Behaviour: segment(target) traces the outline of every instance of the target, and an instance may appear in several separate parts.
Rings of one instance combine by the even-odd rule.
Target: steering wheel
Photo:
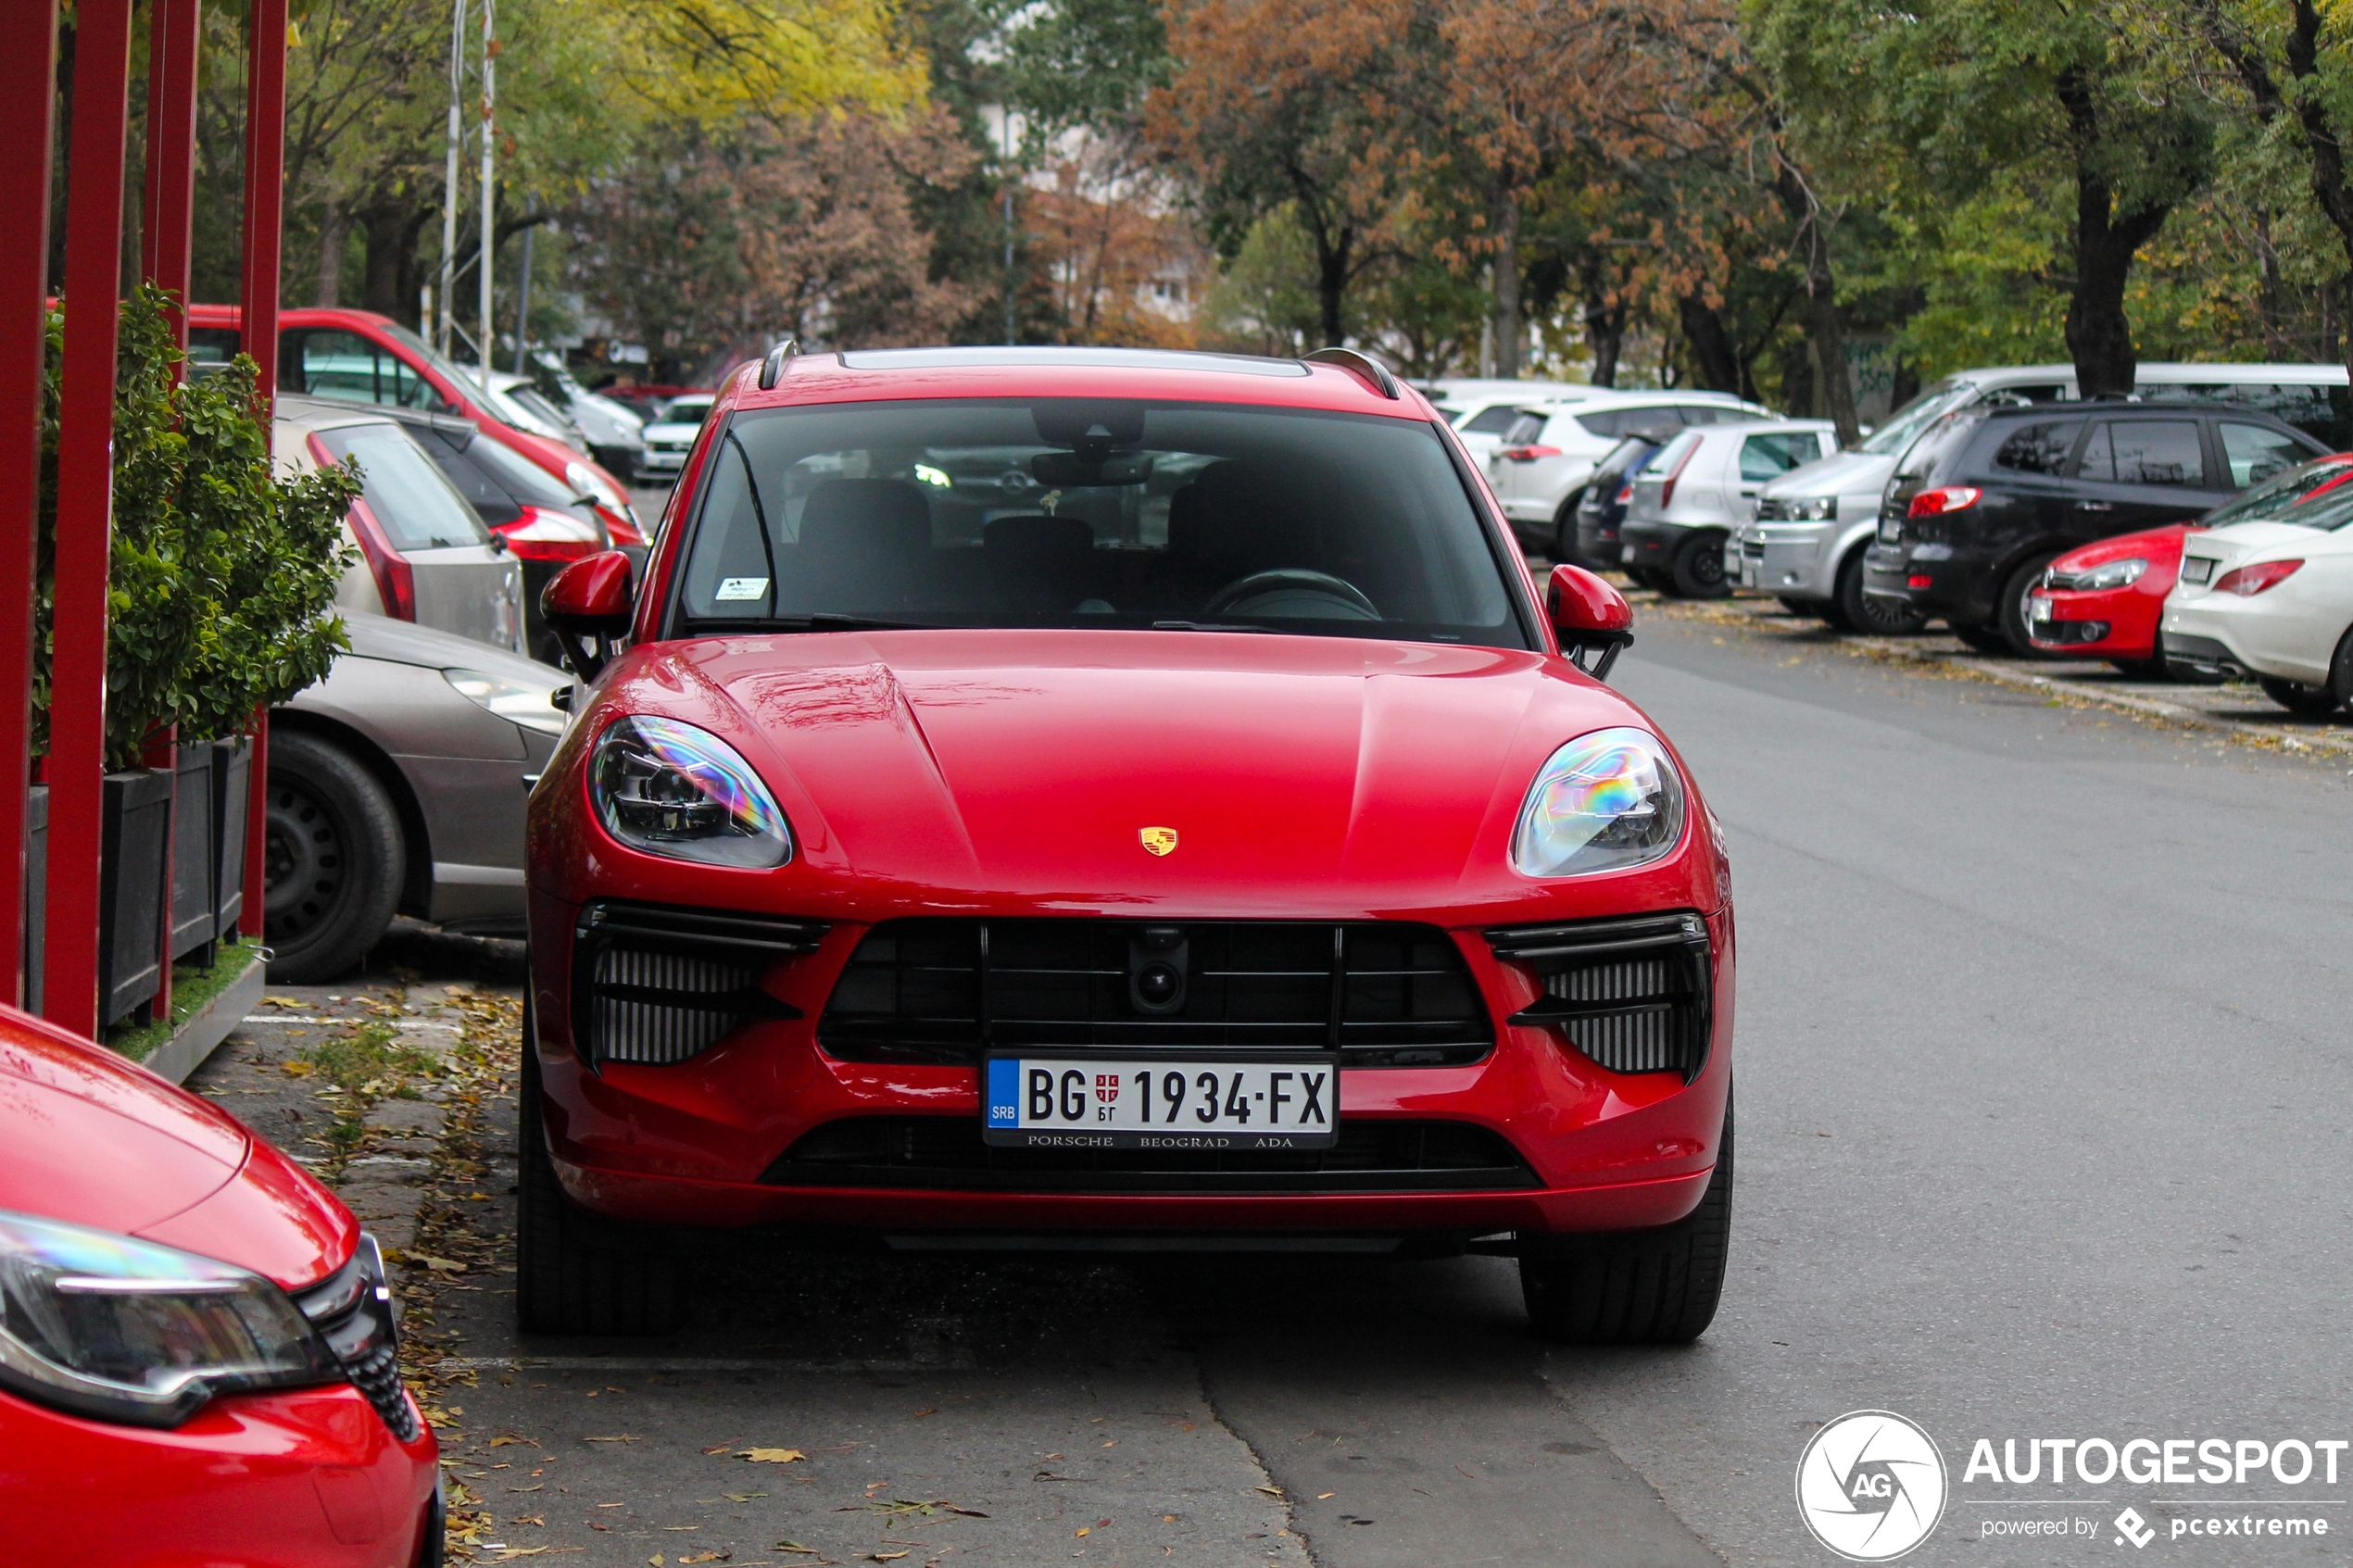
[[[1210,616],[1237,613],[1276,618],[1381,620],[1380,611],[1364,593],[1344,580],[1321,571],[1300,568],[1284,568],[1253,572],[1226,585],[1206,604],[1203,613]]]

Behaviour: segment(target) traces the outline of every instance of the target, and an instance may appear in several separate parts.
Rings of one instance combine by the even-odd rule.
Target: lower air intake
[[[1690,1082],[1705,1065],[1712,1025],[1710,943],[1705,921],[1695,913],[1681,912],[1546,926],[1491,930],[1485,934],[1497,958],[1533,972],[1545,995],[1509,1020],[1515,1025],[1552,1028],[1601,1067],[1624,1073],[1675,1072]]]
[[[816,950],[826,928],[824,922],[742,913],[606,901],[585,906],[575,933],[575,1044],[591,1064],[674,1065],[698,1056],[748,1020],[799,1017],[799,1010],[764,991],[760,981],[780,960]]]

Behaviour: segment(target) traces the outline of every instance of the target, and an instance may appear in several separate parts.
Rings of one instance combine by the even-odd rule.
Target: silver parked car
[[[358,965],[398,912],[477,935],[521,935],[523,927],[525,778],[540,771],[569,720],[551,700],[572,679],[561,671],[458,636],[363,612],[345,613],[351,646],[324,679],[271,713],[267,766],[265,911],[271,978],[294,984],[332,978]]]
[[[373,408],[285,395],[275,403],[274,456],[279,465],[300,472],[357,459],[364,493],[345,521],[346,543],[356,546],[358,558],[341,580],[337,608],[414,622],[517,653],[522,648],[522,568],[404,425]]]
[[[1838,450],[1834,425],[1819,420],[1763,420],[1683,430],[1633,474],[1629,502],[1620,532],[1623,566],[1638,582],[1679,597],[1717,597],[1728,593],[1726,558],[1738,553],[1733,533],[1751,520],[1765,483]]]

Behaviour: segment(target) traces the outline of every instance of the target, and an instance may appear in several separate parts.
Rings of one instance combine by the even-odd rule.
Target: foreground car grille
[[[380,1251],[373,1236],[363,1233],[353,1258],[326,1280],[296,1295],[296,1303],[321,1336],[350,1381],[368,1399],[398,1442],[413,1442],[422,1431],[398,1374],[396,1329]]]
[[[826,922],[745,913],[602,900],[584,906],[576,930],[573,961],[575,1047],[593,1067],[610,1062],[666,1065],[684,1061],[709,1048],[749,1019],[799,1018],[799,1010],[768,995],[757,982],[777,960],[815,951]]]
[[[1697,913],[1679,912],[1545,926],[1490,930],[1485,935],[1497,958],[1530,971],[1540,979],[1545,996],[1510,1019],[1512,1024],[1553,1028],[1597,1064],[1617,1073],[1676,1072],[1690,1082],[1705,1065],[1712,1022],[1710,943],[1705,922]]]
[[[764,1182],[780,1185],[1222,1195],[1527,1189],[1541,1184],[1504,1138],[1489,1129],[1457,1122],[1342,1118],[1335,1148],[1309,1150],[1191,1150],[1041,1149],[990,1147],[975,1117],[857,1117],[829,1123],[806,1135],[765,1173]]]
[[[841,1060],[971,1063],[988,1047],[1089,1047],[1148,1050],[1203,1047],[1336,1051],[1347,1065],[1417,1066],[1473,1062],[1492,1048],[1492,1026],[1476,986],[1451,938],[1435,927],[1400,922],[1148,922],[1084,919],[920,919],[882,922],[864,937],[838,980],[817,1029],[820,1047]],[[1157,1007],[1139,987],[1148,970],[1164,962],[1179,976],[1175,997]]]

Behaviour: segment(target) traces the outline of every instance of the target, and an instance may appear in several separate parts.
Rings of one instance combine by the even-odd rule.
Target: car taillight
[[[1500,455],[1508,460],[1517,462],[1528,462],[1541,458],[1562,456],[1562,448],[1546,445],[1527,445],[1504,448]]]
[[[602,548],[594,527],[575,517],[546,508],[525,505],[519,519],[494,528],[518,559],[568,561],[582,558]]]
[[[1982,492],[1977,486],[1944,486],[1924,490],[1915,495],[1909,504],[1906,516],[1915,518],[1939,515],[1969,508],[1979,501]]]
[[[1661,490],[1660,504],[1662,508],[1671,505],[1676,486],[1681,473],[1698,449],[1701,443],[1695,440],[1687,446],[1665,478]]]
[[[384,528],[364,499],[355,499],[347,518],[376,583],[387,617],[411,621],[417,620],[413,576],[409,561],[393,546]]]
[[[2229,571],[2214,585],[2213,592],[2233,594],[2242,596],[2252,596],[2266,591],[2290,576],[2305,563],[2300,558],[2256,564]]]
[[[1622,507],[1629,505],[1633,493],[1633,484],[1629,482],[1621,487],[1616,495],[1614,504]]]

